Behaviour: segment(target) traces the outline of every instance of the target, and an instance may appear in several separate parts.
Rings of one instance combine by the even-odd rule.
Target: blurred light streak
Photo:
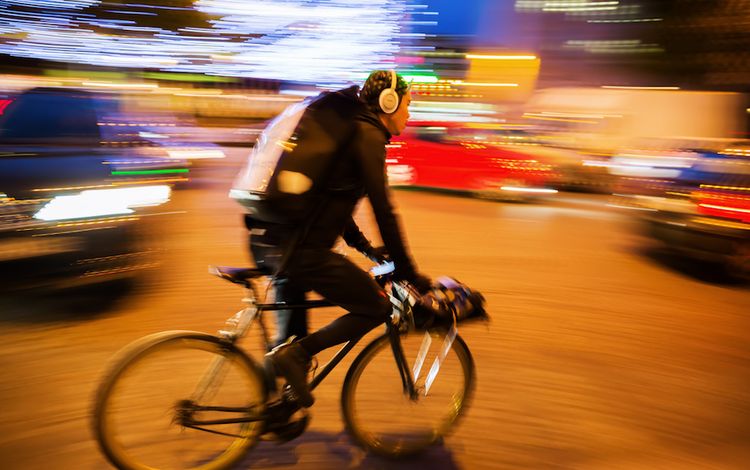
[[[544,188],[532,188],[528,187],[508,186],[502,186],[500,189],[504,191],[515,192],[535,193],[554,194],[559,192],[556,189]]]
[[[111,172],[111,174],[116,176],[133,175],[141,175],[164,174],[188,173],[190,169],[184,169],[165,169],[143,170],[116,170]]]
[[[158,88],[158,84],[136,83],[123,83],[101,82],[95,82],[87,81],[82,83],[83,86],[100,87],[118,88],[125,89],[154,89]]]
[[[470,54],[466,54],[465,57],[467,59],[475,59],[498,60],[536,60],[538,56],[532,55],[490,55]]]
[[[159,5],[139,4],[131,3],[126,4],[131,7],[151,8],[155,9],[174,10],[185,11],[189,11],[192,9],[188,7],[179,7]]]
[[[621,205],[610,203],[609,203],[605,206],[616,208],[634,210],[653,212],[657,212],[657,209],[648,208],[644,207],[630,206]]]
[[[282,95],[289,95],[301,97],[305,97],[316,96],[320,94],[320,92],[316,90],[299,90],[283,89],[278,92]]]
[[[128,19],[97,18],[78,10],[110,3],[95,1],[32,1],[3,2],[8,6],[0,11],[0,33],[14,34],[0,41],[0,53],[47,60],[97,65],[160,69],[176,72],[267,78],[303,82],[315,77],[316,82],[328,86],[342,85],[356,80],[356,76],[377,68],[393,68],[400,50],[408,50],[409,38],[421,38],[426,36],[416,30],[429,22],[411,20],[409,14],[426,8],[422,5],[409,5],[408,0],[388,0],[381,2],[332,0],[325,2],[268,0],[264,1],[198,0],[190,8],[142,4],[115,4],[126,8],[106,11],[115,15],[128,14]],[[142,9],[195,11],[206,15],[207,28],[185,26],[173,31],[157,27],[142,26],[134,22],[138,17],[159,15]],[[111,29],[108,34],[94,32],[99,27]],[[113,35],[112,29],[124,32]],[[434,12],[418,11],[421,15]]]
[[[728,186],[719,185],[701,184],[699,189],[716,189],[734,191],[750,191],[750,187],[746,187]]]
[[[611,89],[618,89],[641,90],[680,90],[680,87],[674,86],[626,86],[608,85],[604,85],[600,88]]]
[[[637,19],[621,19],[617,20],[613,19],[595,20],[587,20],[588,23],[629,23],[652,22],[656,22],[663,21],[663,18],[641,18]]]
[[[522,116],[525,119],[529,119],[549,121],[564,122],[577,123],[592,124],[596,124],[596,121],[584,120],[564,118],[551,117],[547,117],[539,115],[535,115],[532,113],[528,113]]]
[[[426,75],[418,74],[420,75],[410,74],[408,72],[400,75],[408,82],[411,82],[416,84],[423,83],[438,83],[439,81],[438,77],[433,75]]]
[[[224,152],[217,150],[168,150],[167,152],[170,158],[179,159],[218,159],[225,158]]]
[[[99,2],[99,0],[7,0],[3,2],[8,6],[18,5],[19,6],[34,8],[44,8],[67,9],[82,9]]]
[[[411,117],[413,121],[424,121],[447,122],[458,122],[473,123],[477,122],[490,123],[501,122],[502,120],[498,118],[490,117],[476,116],[466,113],[424,113],[416,111],[410,111]]]
[[[700,207],[719,210],[729,212],[737,212],[750,214],[750,209],[746,209],[734,207],[711,204],[701,203],[697,205]]]
[[[48,221],[134,213],[132,207],[154,206],[168,202],[171,189],[167,186],[145,186],[140,187],[92,190],[86,190],[76,195],[57,196],[40,209],[33,218]]]
[[[623,54],[638,53],[657,53],[664,52],[664,49],[657,44],[649,43],[643,43],[639,40],[635,39],[626,39],[622,40],[569,40],[565,42],[564,47],[572,49],[581,49],[587,52],[597,54],[614,54],[619,53]]]
[[[706,218],[694,218],[690,221],[701,224],[728,228],[742,230],[750,230],[750,226],[746,223],[729,221],[729,220],[712,219]]]
[[[107,10],[107,12],[112,13],[128,15],[136,15],[153,16],[157,16],[157,14],[155,13],[147,12],[129,11]]]
[[[466,82],[461,80],[457,80],[452,83],[457,85],[468,86],[492,87],[517,87],[520,85],[517,83],[498,83],[470,82]]]
[[[529,113],[524,113],[524,116],[535,117],[556,117],[571,118],[594,119],[615,118],[619,118],[624,116],[617,114],[591,114],[585,113],[563,112],[543,111],[539,113],[527,112]]]
[[[409,110],[416,111],[428,111],[449,112],[470,113],[489,114],[496,113],[496,111],[492,105],[481,103],[462,102],[440,101],[413,101]]]

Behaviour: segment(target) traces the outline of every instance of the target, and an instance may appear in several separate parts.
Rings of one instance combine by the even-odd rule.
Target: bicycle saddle
[[[237,284],[246,284],[248,280],[269,274],[267,270],[260,268],[242,268],[222,266],[209,266],[209,273],[221,278]]]

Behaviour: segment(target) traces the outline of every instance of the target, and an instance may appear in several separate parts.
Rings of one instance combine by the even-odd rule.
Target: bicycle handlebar
[[[370,269],[371,274],[376,277],[381,277],[387,275],[392,275],[395,270],[395,264],[391,261],[381,261],[380,264],[375,266]]]

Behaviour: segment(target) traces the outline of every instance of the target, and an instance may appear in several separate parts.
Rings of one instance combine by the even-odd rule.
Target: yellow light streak
[[[465,82],[457,79],[454,83],[457,85],[468,86],[494,87],[517,87],[520,85],[517,83],[503,83],[481,82]]]
[[[466,54],[465,57],[467,59],[473,59],[496,60],[536,60],[538,56],[532,55],[493,55],[471,54]]]

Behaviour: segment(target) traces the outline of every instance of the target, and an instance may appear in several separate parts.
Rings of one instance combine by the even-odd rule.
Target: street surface
[[[493,319],[489,325],[473,324],[459,330],[473,352],[479,381],[470,410],[444,445],[408,462],[392,462],[367,455],[352,444],[344,432],[339,410],[339,392],[346,368],[339,366],[317,391],[308,433],[287,444],[261,443],[237,469],[424,468],[439,469],[746,469],[750,460],[750,287],[710,272],[707,266],[681,263],[660,252],[639,236],[630,214],[606,205],[606,196],[560,194],[554,201],[529,204],[501,203],[427,192],[397,191],[395,197],[418,267],[431,276],[450,275],[483,292]],[[177,212],[152,228],[152,242],[167,248],[158,267],[147,273],[125,299],[106,301],[83,293],[66,308],[62,295],[29,300],[18,297],[0,299],[0,469],[109,469],[89,430],[89,413],[94,391],[114,352],[139,337],[159,330],[182,329],[215,332],[240,306],[241,289],[208,275],[208,264],[243,266],[249,263],[239,207],[226,197],[235,161],[246,151],[232,148],[230,160],[205,172],[195,186],[175,192],[170,210]],[[357,218],[370,235],[374,234],[373,218],[365,206]],[[311,320],[315,328],[330,321],[336,310],[320,310]],[[251,335],[246,347],[257,352],[258,336]]]

